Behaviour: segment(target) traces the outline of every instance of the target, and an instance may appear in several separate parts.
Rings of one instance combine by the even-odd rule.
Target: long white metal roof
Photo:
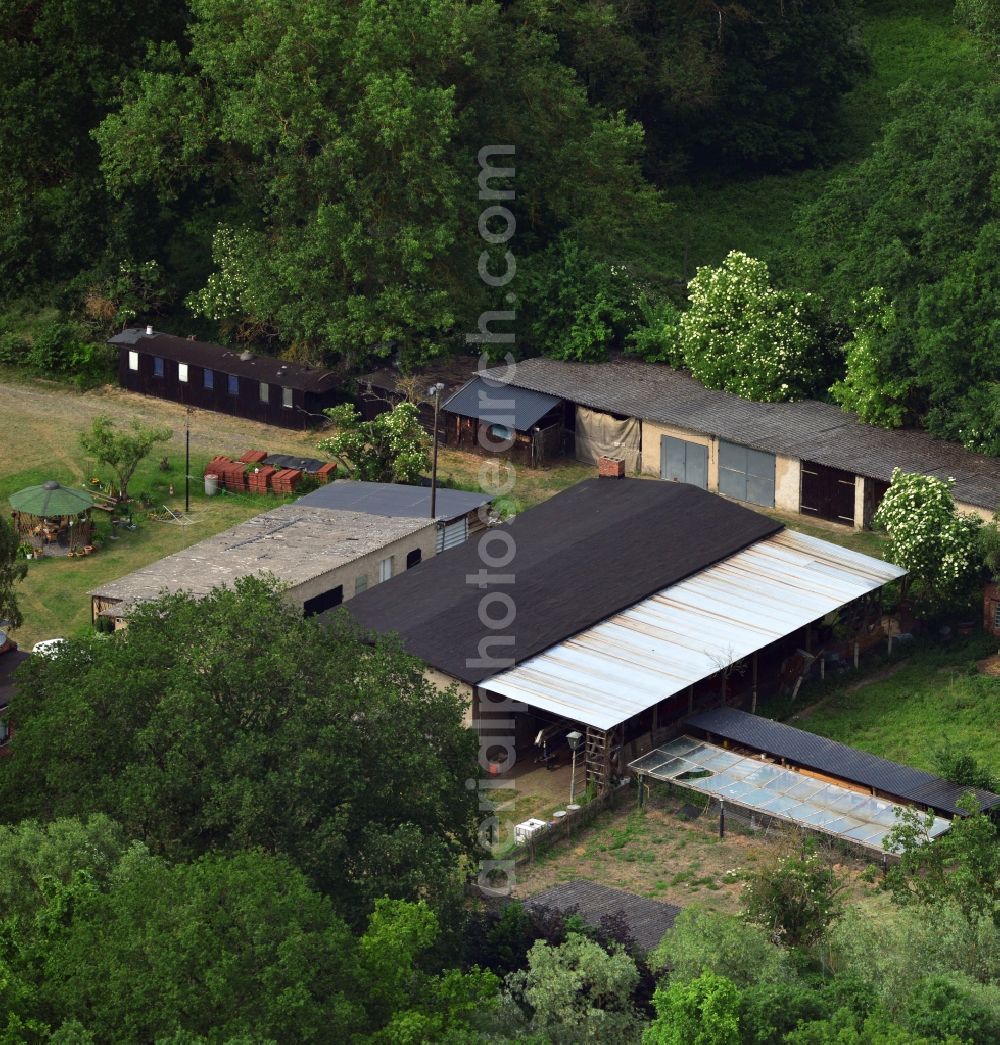
[[[509,669],[483,681],[480,687],[598,729],[609,729],[691,685],[739,661],[767,645],[905,574],[899,567],[787,528]]]

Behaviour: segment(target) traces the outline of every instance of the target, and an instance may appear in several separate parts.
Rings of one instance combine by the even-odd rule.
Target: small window
[[[368,589],[368,575],[366,574],[357,576],[355,584],[355,594],[359,594]]]
[[[1000,630],[1000,602],[994,603],[994,619],[993,624],[994,628]]]
[[[286,387],[282,387],[282,408],[293,408],[293,389]]]
[[[259,382],[259,401],[265,404],[269,402],[269,388],[268,384],[264,382]]]
[[[139,367],[139,356],[137,352],[133,351],[128,351],[128,368],[132,371],[138,371]]]
[[[407,570],[417,565],[421,562],[421,551],[419,548],[411,551],[407,554],[406,565]]]
[[[393,574],[393,559],[391,556],[381,560],[379,568],[379,581],[383,582],[391,578]]]
[[[239,393],[239,381],[237,375],[227,375],[228,379],[228,393],[236,397]]]
[[[321,613],[341,605],[343,601],[343,585],[338,586],[305,601],[303,605],[303,614],[307,617]]]
[[[515,438],[515,431],[507,426],[496,424],[490,425],[489,434],[494,440],[501,441],[513,441]]]
[[[205,368],[203,372],[203,385],[205,389],[212,390],[214,387],[214,372],[210,369]]]
[[[154,376],[160,378],[164,378],[164,359],[160,357],[154,357]]]
[[[178,380],[183,383],[188,383],[188,364],[178,363]]]

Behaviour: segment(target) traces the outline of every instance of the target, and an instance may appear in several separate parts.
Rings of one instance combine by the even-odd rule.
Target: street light
[[[433,445],[431,492],[431,515],[432,519],[436,517],[436,482],[438,447],[438,420],[440,404],[440,397],[445,388],[443,383],[437,382],[428,389],[428,394],[434,397]]]
[[[576,753],[583,735],[578,731],[573,731],[567,734],[567,741],[572,752],[572,769],[570,799],[570,804],[573,804],[575,796],[575,775]]]
[[[185,514],[190,513],[190,418],[192,410],[188,405],[185,410]]]

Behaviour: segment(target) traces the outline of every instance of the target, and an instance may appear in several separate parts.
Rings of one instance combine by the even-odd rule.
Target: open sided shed
[[[497,383],[476,375],[441,405],[447,419],[447,442],[459,449],[506,455],[530,467],[539,467],[564,453],[567,406],[561,398],[541,392]]]
[[[648,746],[659,725],[690,712],[697,691],[698,702],[727,700],[727,679],[737,670],[756,694],[759,667],[763,685],[776,676],[775,664],[801,646],[808,647],[811,627],[827,614],[876,595],[880,587],[906,573],[898,567],[789,530],[763,516],[688,484],[661,484],[638,480],[596,479],[581,483],[520,516],[505,529],[515,553],[502,572],[513,578],[504,589],[517,610],[502,631],[485,626],[482,616],[483,585],[476,583],[484,563],[473,543],[426,565],[418,574],[400,578],[391,591],[368,591],[350,606],[358,622],[376,632],[398,632],[407,651],[424,661],[444,682],[459,681],[481,733],[494,732],[491,707],[514,707],[512,748],[528,747],[541,727],[563,725],[586,732],[586,777],[602,790],[625,770],[626,744]]]

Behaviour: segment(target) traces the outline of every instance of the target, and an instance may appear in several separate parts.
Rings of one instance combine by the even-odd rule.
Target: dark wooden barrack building
[[[226,348],[216,344],[159,332],[148,327],[124,329],[109,340],[119,351],[119,382],[123,388],[190,406],[216,411],[282,427],[307,428],[323,421],[322,411],[344,400],[339,377],[327,369]]]

